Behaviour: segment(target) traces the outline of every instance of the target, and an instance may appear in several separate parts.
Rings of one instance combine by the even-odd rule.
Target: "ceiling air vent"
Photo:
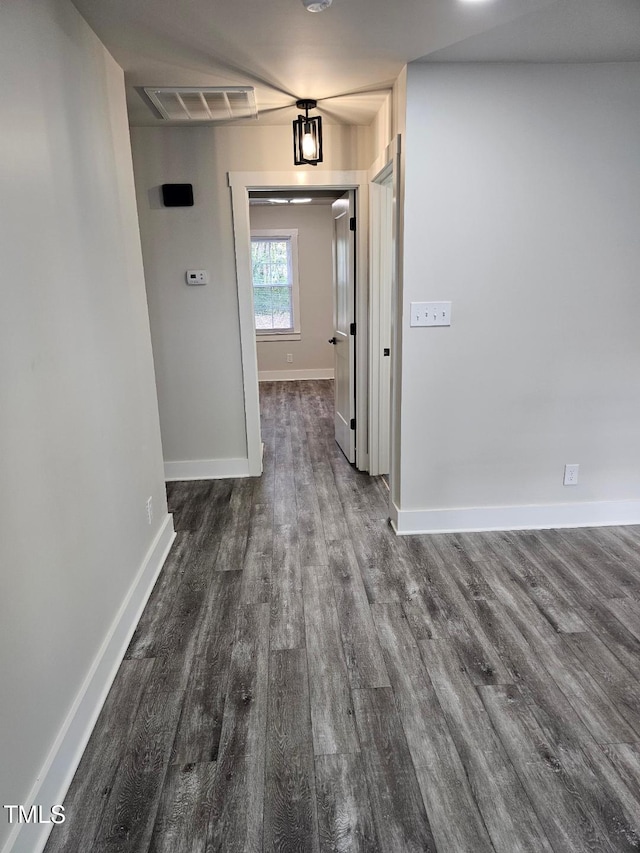
[[[164,119],[172,121],[189,121],[193,122],[230,121],[240,119],[257,118],[257,109],[253,87],[145,87],[145,92]]]

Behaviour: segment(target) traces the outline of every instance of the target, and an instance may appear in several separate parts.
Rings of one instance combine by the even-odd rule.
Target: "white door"
[[[354,238],[355,210],[354,191],[349,191],[332,205],[334,220],[334,336],[331,340],[335,350],[335,439],[350,463],[355,463],[355,330],[353,326],[355,317],[355,253]]]
[[[388,475],[390,468],[390,449],[391,343],[392,331],[391,324],[393,261],[393,174],[391,173],[384,179],[370,184],[370,353],[369,470],[372,475]]]

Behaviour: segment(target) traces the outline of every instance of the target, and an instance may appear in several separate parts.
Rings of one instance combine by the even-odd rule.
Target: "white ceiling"
[[[640,61],[640,0],[561,0],[540,11],[506,23],[491,30],[432,53],[423,58],[427,61],[498,61],[573,62]]]
[[[416,59],[447,61],[605,61],[640,60],[640,0],[490,0],[468,4],[460,0],[334,0],[331,7],[318,15],[307,12],[299,0],[83,0],[74,3],[125,71],[130,120],[135,126],[161,122],[139,91],[145,86],[189,86],[254,85],[261,124],[287,124],[296,116],[295,99],[316,98],[325,121],[367,125],[380,107],[390,87],[404,65]]]

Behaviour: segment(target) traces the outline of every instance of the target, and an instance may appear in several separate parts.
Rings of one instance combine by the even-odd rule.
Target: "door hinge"
[[[351,231],[355,232],[356,230],[356,217],[351,217],[349,221],[349,227]]]
[[[350,421],[350,428],[351,430],[355,430],[356,428],[356,419],[354,418],[353,417]]]
[[[350,323],[350,335],[355,336],[356,334],[356,323],[354,322],[352,323]]]

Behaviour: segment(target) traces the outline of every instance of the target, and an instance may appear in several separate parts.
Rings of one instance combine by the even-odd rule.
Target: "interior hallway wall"
[[[408,510],[544,505],[562,511],[561,504],[637,501],[640,490],[640,337],[638,333],[640,246],[640,65],[636,63],[585,65],[435,65],[415,63],[408,70],[404,231],[404,262],[401,509]],[[411,301],[453,300],[451,328],[409,328]],[[564,463],[580,463],[579,485],[563,487]]]
[[[0,108],[4,119],[0,139],[0,272],[4,300],[0,317],[0,468],[3,474],[0,495],[0,684],[0,804],[28,804],[28,795],[44,777],[45,764],[92,667],[99,658],[156,537],[168,524],[157,407],[122,72],[68,0],[22,0],[0,4]],[[56,768],[62,775],[72,768],[77,744],[66,743]],[[21,850],[34,851],[40,827],[33,825],[25,829]],[[4,809],[0,821],[0,849],[11,832]],[[147,497],[153,501],[153,524],[147,523]],[[52,802],[41,801],[45,814]]]
[[[251,229],[298,229],[298,252],[301,338],[297,341],[258,341],[257,346],[259,373],[297,371],[322,372],[326,378],[334,369],[334,351],[328,340],[333,334],[333,217],[330,204],[250,206]],[[293,356],[293,363],[288,363],[286,358],[289,353]]]
[[[381,155],[384,153],[392,138],[394,119],[393,115],[394,109],[394,91],[389,91],[369,128],[372,148],[372,157],[370,165]]]

